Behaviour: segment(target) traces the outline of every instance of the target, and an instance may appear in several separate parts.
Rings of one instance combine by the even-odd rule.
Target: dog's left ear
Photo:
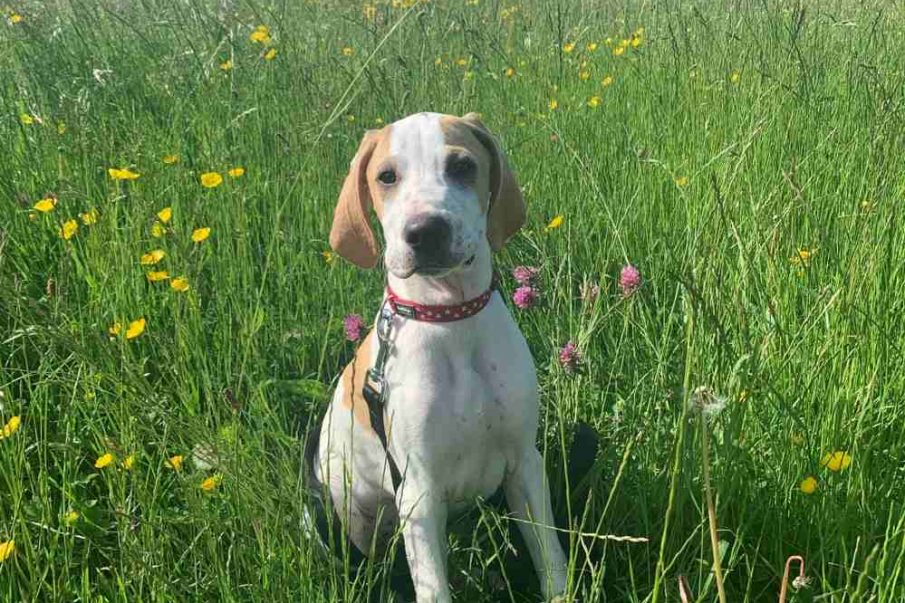
[[[362,268],[372,268],[376,265],[379,255],[379,247],[369,219],[369,213],[372,203],[366,175],[369,163],[380,136],[380,130],[367,130],[353,159],[343,185],[335,208],[333,221],[329,239],[331,247],[341,256]]]
[[[509,238],[513,235],[524,225],[526,217],[526,206],[521,191],[500,144],[481,121],[477,113],[469,113],[461,118],[471,129],[478,139],[487,149],[491,157],[490,184],[490,200],[487,230],[487,237],[494,251],[500,250]]]

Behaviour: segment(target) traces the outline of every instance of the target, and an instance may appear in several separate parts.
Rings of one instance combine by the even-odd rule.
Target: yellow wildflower
[[[12,25],[14,25],[22,22],[24,18],[23,17],[23,16],[17,13],[11,13],[8,18],[8,22]]]
[[[590,78],[591,74],[589,70],[585,69],[584,69],[580,71],[578,75],[580,80],[585,81],[586,81]]]
[[[80,214],[80,218],[83,224],[87,226],[95,224],[97,221],[98,213],[96,208],[93,208],[88,211]]]
[[[825,454],[820,461],[820,465],[834,472],[842,471],[848,468],[852,462],[852,457],[845,451],[835,451],[835,452]]]
[[[800,482],[799,489],[802,493],[809,495],[814,493],[817,489],[818,483],[815,477],[811,476],[808,476]]]
[[[140,265],[154,265],[160,262],[164,258],[166,254],[164,250],[159,249],[143,254],[140,258]]]
[[[169,273],[166,271],[152,271],[147,273],[146,277],[149,282],[157,282],[169,279]]]
[[[376,17],[377,7],[373,4],[367,4],[363,6],[363,14],[366,20],[373,21]]]
[[[99,457],[95,462],[94,467],[98,469],[102,469],[106,467],[115,461],[115,456],[111,453],[108,452]]]
[[[605,45],[608,46],[612,46],[613,42],[613,38],[611,37],[607,37],[604,42]]]
[[[172,216],[172,207],[168,206],[159,211],[156,215],[159,220],[163,223],[167,223],[171,220]]]
[[[575,45],[574,43],[568,42],[563,45],[562,49],[564,53],[568,54],[574,51]]]
[[[586,46],[586,50],[589,52],[595,52],[598,48],[598,43],[596,42],[588,42]]]
[[[203,491],[207,492],[211,492],[217,488],[221,484],[222,480],[222,476],[217,474],[207,478],[201,482],[200,487]]]
[[[183,468],[184,455],[175,455],[168,458],[165,462],[165,466],[178,472]]]
[[[169,154],[162,157],[162,162],[167,165],[172,165],[178,163],[180,158],[178,154]]]
[[[245,167],[235,167],[228,170],[228,175],[232,178],[237,178],[242,177],[245,173]]]
[[[634,35],[631,40],[631,44],[632,48],[638,48],[642,43],[642,37],[639,35]]]
[[[65,526],[70,527],[76,523],[80,516],[78,512],[74,510],[70,510],[62,515],[62,520]]]
[[[587,101],[587,106],[591,108],[597,108],[601,103],[603,99],[599,96],[594,96],[590,97]]]
[[[675,184],[679,187],[684,187],[688,184],[689,180],[687,176],[681,176],[674,179]]]
[[[145,330],[146,324],[146,318],[141,318],[131,322],[128,326],[125,336],[127,340],[131,340],[136,338],[140,336]]]
[[[151,236],[155,238],[160,238],[164,236],[166,232],[165,227],[159,222],[155,221],[152,225],[150,231]]]
[[[202,227],[194,230],[191,236],[193,242],[197,243],[201,243],[206,240],[209,236],[211,231],[211,227]]]
[[[739,71],[736,70],[731,73],[729,79],[731,83],[735,84],[739,83],[741,75]]]
[[[175,291],[179,292],[183,292],[187,291],[190,287],[187,278],[183,277],[177,277],[172,279],[170,283],[170,287]]]
[[[269,28],[265,25],[258,25],[254,31],[250,34],[249,39],[254,42],[264,44],[268,44],[271,40],[269,33]]]
[[[456,65],[460,67],[464,67],[468,65],[468,60],[464,58],[460,58],[456,60]]]
[[[35,120],[33,116],[25,113],[20,114],[20,122],[24,125],[28,126],[33,124]]]
[[[15,550],[15,540],[11,540],[6,542],[0,542],[0,563],[4,562],[10,557],[11,557]]]
[[[334,263],[336,258],[336,254],[329,250],[325,250],[321,252],[325,263],[329,265]]]
[[[606,75],[601,81],[601,85],[604,87],[608,87],[613,84],[614,79],[612,75]]]
[[[122,328],[122,324],[116,320],[108,329],[108,335],[115,337],[119,335]]]
[[[17,415],[10,418],[8,422],[0,430],[0,440],[11,437],[14,434],[19,430],[21,423],[21,417]]]
[[[555,99],[551,99],[548,103],[548,107],[550,111],[555,111],[558,107],[559,105],[557,100]]]
[[[232,69],[233,68],[233,64],[232,60],[227,60],[221,63],[220,62],[219,68],[223,71],[228,71]]]
[[[140,177],[140,174],[137,173],[125,168],[120,169],[114,168],[109,168],[108,173],[109,177],[114,180],[134,180]]]
[[[515,73],[515,69],[512,67],[508,67],[504,70],[504,74],[507,78],[511,78],[514,77]]]
[[[263,56],[264,60],[271,61],[276,58],[278,52],[276,48],[270,48]]]
[[[135,455],[133,454],[128,456],[123,460],[122,465],[123,469],[129,471],[134,467],[135,459]]]
[[[71,239],[76,233],[78,229],[78,222],[74,219],[70,219],[64,222],[59,232],[60,236],[65,240]]]
[[[796,266],[807,267],[816,253],[817,253],[817,249],[802,248],[797,250],[796,254],[789,258],[790,263]]]
[[[57,125],[57,130],[58,134],[62,136],[66,131],[67,127],[65,123],[63,122],[58,122]]]
[[[200,182],[203,187],[208,188],[214,188],[222,184],[223,180],[222,175],[216,172],[205,172],[200,177]]]
[[[615,56],[620,56],[624,54],[625,52],[625,47],[623,46],[617,46],[617,47],[613,49],[612,54]]]
[[[36,202],[33,207],[36,210],[43,213],[47,213],[53,210],[57,202],[57,199],[52,197],[47,197]]]
[[[353,56],[354,52],[353,48],[349,46],[346,46],[342,48],[341,52],[344,57],[349,57]]]
[[[552,230],[561,227],[564,221],[564,217],[561,215],[557,215],[551,220],[545,228],[545,230]]]

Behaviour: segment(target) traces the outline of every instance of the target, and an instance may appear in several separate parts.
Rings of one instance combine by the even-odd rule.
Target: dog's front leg
[[[405,545],[406,553],[418,603],[447,603],[451,601],[446,568],[447,555],[446,538],[447,504],[439,497],[436,489],[425,483],[419,483],[407,476],[401,484],[397,498],[401,529]]]
[[[508,472],[504,486],[508,506],[516,519],[539,579],[543,595],[548,600],[565,592],[567,581],[567,562],[554,529],[554,520],[542,456],[532,444],[524,453],[519,463]]]

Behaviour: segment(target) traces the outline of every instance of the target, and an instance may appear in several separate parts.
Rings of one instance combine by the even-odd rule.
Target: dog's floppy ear
[[[526,217],[526,206],[521,191],[499,142],[484,125],[476,113],[468,113],[462,118],[470,127],[479,140],[487,149],[491,156],[490,185],[490,202],[488,215],[487,236],[493,250],[497,251],[503,247],[507,240],[524,225]]]
[[[366,174],[369,162],[380,137],[380,130],[367,130],[353,159],[339,195],[335,210],[329,241],[334,251],[349,261],[363,268],[372,268],[376,265],[379,254],[378,243],[369,220],[369,211],[372,205]]]

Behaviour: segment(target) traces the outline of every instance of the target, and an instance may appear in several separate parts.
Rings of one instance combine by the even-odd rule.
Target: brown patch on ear
[[[362,392],[367,372],[371,364],[371,351],[373,344],[374,329],[372,329],[365,338],[357,350],[355,358],[346,367],[341,378],[343,393],[342,404],[347,410],[351,410],[354,420],[367,431],[373,431],[368,406]]]
[[[509,238],[513,235],[524,225],[526,217],[526,206],[518,184],[500,144],[484,125],[476,113],[469,113],[462,117],[462,121],[469,125],[473,133],[491,154],[490,189],[491,196],[487,230],[487,237],[494,251],[500,250]]]
[[[340,255],[349,261],[363,268],[371,268],[376,265],[379,255],[378,243],[369,220],[369,211],[372,206],[372,201],[367,179],[367,168],[376,146],[383,134],[383,130],[369,130],[365,134],[353,159],[343,185],[335,208],[333,221],[329,239],[331,247]]]

